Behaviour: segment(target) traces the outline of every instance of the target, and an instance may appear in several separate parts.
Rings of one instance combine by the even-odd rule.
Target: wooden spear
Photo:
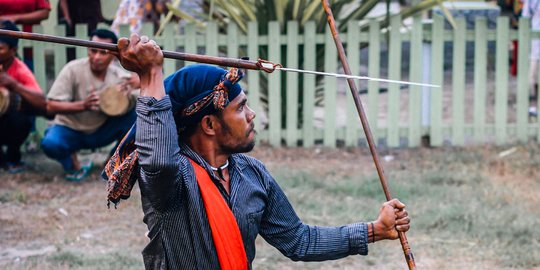
[[[374,141],[363,106],[361,102],[354,79],[348,78],[347,81],[353,97],[361,122],[369,147],[383,190],[387,200],[389,201],[393,198],[390,193],[384,172],[379,160]],[[327,0],[321,0],[326,14],[329,26],[333,36],[334,41],[337,47],[339,57],[342,63],[345,74],[352,75],[347,59],[343,45],[339,36],[339,34],[335,24],[335,20],[331,9]],[[416,267],[413,255],[404,232],[398,232],[400,240],[407,264],[408,264],[409,269],[416,269]]]
[[[162,50],[164,58],[168,58],[209,64],[255,70],[263,70],[267,72],[272,72],[273,69],[264,68],[259,60],[258,62],[240,59],[210,56]],[[40,41],[55,43],[101,49],[116,52],[118,51],[117,45],[112,43],[98,42],[73,38],[61,37],[51,35],[16,31],[4,30],[0,29],[0,36],[8,36],[16,38]]]

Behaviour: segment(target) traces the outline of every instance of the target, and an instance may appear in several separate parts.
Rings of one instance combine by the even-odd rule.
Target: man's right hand
[[[163,55],[161,49],[154,40],[150,40],[147,36],[140,36],[134,33],[131,36],[129,40],[126,38],[121,38],[118,42],[118,58],[123,67],[128,70],[137,73],[141,78],[148,75],[152,70],[157,68],[161,69],[163,62]]]
[[[121,38],[118,43],[118,50],[117,57],[124,68],[138,74],[140,79],[140,96],[150,96],[159,100],[166,95],[163,84],[163,72],[162,68],[163,62],[163,54],[160,47],[156,43],[155,41],[151,40],[146,36],[139,37],[137,34],[132,34],[129,40],[125,38]]]
[[[99,104],[99,97],[96,93],[92,91],[84,100],[83,102],[84,110],[95,111],[101,110],[100,109]]]

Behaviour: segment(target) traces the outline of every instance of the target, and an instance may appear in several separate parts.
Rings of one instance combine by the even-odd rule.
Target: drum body
[[[4,87],[0,87],[0,117],[10,112],[15,111],[19,111],[21,108],[21,98],[19,94],[11,92]]]
[[[111,86],[106,88],[100,92],[100,101],[99,105],[102,112],[109,116],[118,116],[122,115],[126,113],[133,108],[133,102],[131,102],[129,96],[125,95],[121,90],[120,92],[120,86]]]

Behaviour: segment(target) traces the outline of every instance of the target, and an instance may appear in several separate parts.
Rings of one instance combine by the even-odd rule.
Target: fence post
[[[336,147],[336,111],[337,81],[335,77],[325,76],[324,81],[324,128],[323,145],[329,147]],[[325,72],[337,72],[337,50],[335,47],[331,32],[330,33],[329,27],[326,27],[325,38],[325,46],[324,44],[325,52],[324,57],[325,61],[324,68]]]
[[[312,147],[314,144],[314,110],[315,100],[316,80],[316,76],[311,74],[303,74],[303,147]],[[308,21],[304,27],[304,68],[307,70],[316,70],[316,24],[312,21]]]
[[[256,112],[257,116],[255,119],[256,125],[257,130],[262,130],[262,123],[263,115],[266,115],[261,105],[260,80],[261,75],[261,71],[255,70],[248,70],[247,83],[248,81],[248,89],[249,103],[251,108]],[[259,42],[258,23],[253,21],[248,23],[248,29],[247,40],[249,41],[247,44],[248,57],[252,60],[255,60],[259,58]],[[261,132],[256,139],[259,140],[263,140]],[[216,54],[217,52],[217,44],[216,46]],[[215,33],[217,34],[217,30]]]
[[[67,61],[66,54],[66,45],[59,44],[55,44],[53,48],[54,56],[54,76],[52,77],[56,78],[62,69],[65,65]],[[66,29],[65,25],[57,25],[54,30],[55,30],[55,34],[58,36],[66,36]]]
[[[400,123],[399,119],[400,113],[400,84],[388,84],[388,106],[387,110],[388,114],[386,123],[387,133],[387,143],[389,147],[399,147],[399,127]],[[401,80],[401,62],[402,58],[401,49],[401,33],[400,35],[401,20],[401,16],[395,16],[391,18],[390,28],[389,53],[388,72],[390,80]]]
[[[368,70],[368,76],[377,78],[380,77],[380,48],[381,44],[380,37],[380,26],[378,22],[373,19],[369,23],[369,44],[368,51],[369,49]],[[379,86],[379,82],[375,81],[368,81],[368,108],[367,113],[374,141],[377,144],[379,136],[378,125],[378,112]]]
[[[520,18],[519,22],[518,39],[518,69],[517,80],[518,78],[516,97],[517,101],[516,110],[517,136],[519,141],[523,142],[527,142],[529,133],[528,116],[528,108],[529,102],[528,98],[529,94],[529,82],[528,84],[529,77],[528,75],[530,63],[529,57],[531,36],[530,29],[530,18]]]
[[[268,95],[269,117],[269,143],[273,146],[280,146],[281,140],[281,98],[280,100],[281,92],[281,75],[279,71],[268,75]],[[269,60],[275,62],[281,62],[281,53],[280,30],[280,24],[274,21],[269,23],[268,47],[269,49]]]
[[[175,27],[171,24],[167,24],[162,34],[163,46],[164,49],[167,50],[176,51],[177,49],[177,45],[176,41],[177,39],[177,35],[175,32]],[[172,60],[166,60],[163,64],[164,68],[164,72],[166,76],[175,72],[176,70],[176,65],[177,61],[170,59]]]
[[[452,145],[458,146],[462,146],[464,145],[465,107],[464,105],[465,101],[466,75],[466,41],[467,27],[465,18],[457,18],[456,23],[458,29],[454,29],[453,46],[452,83]]]
[[[238,44],[238,29],[237,25],[233,23],[229,23],[227,26],[227,57],[232,58],[237,58],[239,57]]]
[[[411,48],[409,65],[410,73],[409,77],[412,82],[422,82],[422,71],[424,67],[420,64],[423,60],[422,50],[423,42],[422,38],[423,34],[423,28],[421,16],[415,16],[413,19],[413,26],[411,32],[410,48]],[[422,98],[421,93],[422,90],[420,86],[410,86],[409,95],[409,106],[408,139],[408,143],[409,147],[416,147],[420,145],[422,133],[421,132],[421,116],[422,112],[421,101]]]
[[[507,136],[508,106],[508,87],[509,71],[507,58],[509,58],[508,48],[509,44],[509,17],[500,17],[497,19],[496,48],[496,64],[495,109],[495,127],[496,143],[499,145],[506,143]]]
[[[196,32],[195,25],[191,23],[184,25],[185,32],[184,35],[184,51],[187,53],[191,53],[196,54],[197,52],[197,45],[196,41],[197,37]],[[185,60],[184,66],[194,64],[194,62],[186,61]]]
[[[430,134],[430,144],[434,146],[440,146],[443,144],[442,129],[442,93],[444,90],[444,78],[443,74],[444,66],[443,48],[444,42],[444,18],[441,16],[433,16],[432,39],[432,53],[431,64],[432,84],[440,85],[442,87],[430,91],[431,101]]]
[[[356,109],[351,91],[346,91],[346,115],[345,138],[345,145],[350,147],[358,145],[359,133],[361,129],[358,113]],[[360,31],[358,21],[349,21],[347,28],[347,40],[346,44],[347,48],[347,57],[349,60],[350,68],[353,75],[359,75],[360,57]],[[360,90],[360,81],[356,80],[355,83]]]
[[[486,113],[486,91],[487,69],[487,20],[481,16],[475,19],[475,34],[474,65],[474,139],[475,143],[485,141]]]
[[[86,24],[76,24],[75,27],[75,37],[79,39],[87,40],[89,38],[88,33],[88,25]],[[76,46],[75,49],[75,54],[77,59],[80,58],[86,57],[88,54],[88,49],[84,47],[80,46]]]
[[[298,136],[298,112],[299,108],[298,95],[298,74],[290,72],[291,73],[286,74],[286,105],[286,145],[292,147],[297,146]],[[289,21],[287,24],[287,49],[286,66],[290,68],[298,68],[298,27],[298,23],[295,21]]]
[[[47,86],[46,74],[45,53],[46,43],[37,41],[31,41],[30,43],[33,49],[33,55],[34,73],[35,77],[45,96],[46,96],[48,91]],[[41,117],[36,117],[36,132],[42,137],[47,127],[47,120]],[[43,26],[38,25],[34,25],[31,32],[38,33],[43,33]]]

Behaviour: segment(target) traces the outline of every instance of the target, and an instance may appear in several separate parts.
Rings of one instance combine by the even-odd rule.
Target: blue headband
[[[195,64],[183,68],[168,77],[164,80],[165,91],[169,95],[172,105],[172,109],[176,124],[179,128],[188,126],[197,123],[203,116],[215,113],[221,109],[227,106],[229,102],[239,95],[242,90],[241,86],[237,83],[243,76],[242,72],[235,70],[228,72],[221,68],[209,65],[199,64]],[[216,93],[219,87],[225,90],[224,101],[221,108],[212,102],[203,104],[204,106],[195,110],[191,110],[195,105],[199,105],[198,103],[211,98],[215,99],[223,96]],[[186,114],[186,110],[193,112]],[[237,76],[230,76],[233,74]]]

